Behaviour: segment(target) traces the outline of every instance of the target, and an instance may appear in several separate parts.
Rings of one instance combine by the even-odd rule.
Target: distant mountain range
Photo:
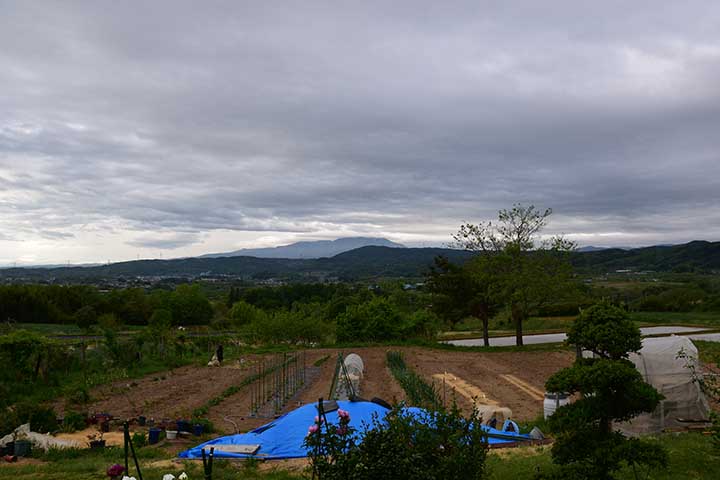
[[[629,269],[635,271],[654,271],[659,272],[682,271],[715,272],[720,271],[720,242],[694,241],[685,244],[675,245],[665,245],[628,249],[613,248],[586,252],[575,252],[570,259],[574,267],[580,271],[603,272],[610,272],[621,269]]]
[[[398,248],[383,246],[365,246],[328,257],[312,259],[284,258],[260,258],[248,256],[233,256],[210,258],[204,257],[168,260],[138,260],[90,267],[24,268],[11,268],[0,270],[0,278],[16,281],[92,282],[135,277],[169,277],[230,276],[253,280],[276,278],[290,281],[299,280],[315,281],[321,279],[335,278],[341,280],[374,279],[384,277],[421,277],[427,272],[436,256],[443,255],[456,263],[461,263],[475,255],[470,252],[444,248]],[[645,247],[630,250],[612,249],[572,253],[570,259],[576,271],[584,273],[603,273],[621,270],[667,272],[677,271],[720,272],[720,242],[696,241],[681,245]]]
[[[244,249],[228,252],[202,255],[198,258],[212,258],[225,257],[248,256],[260,258],[309,259],[314,259],[334,256],[344,252],[367,246],[378,246],[396,248],[405,248],[403,244],[396,243],[384,238],[364,237],[348,237],[334,240],[308,241],[302,241],[283,246],[266,248]]]
[[[585,246],[583,247],[579,247],[576,252],[592,252],[611,249],[615,248],[616,249],[627,250],[631,248],[621,247],[607,247],[589,246]]]

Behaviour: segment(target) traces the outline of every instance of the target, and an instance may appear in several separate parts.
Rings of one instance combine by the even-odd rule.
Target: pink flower
[[[319,428],[318,425],[311,425],[308,430],[308,434],[313,434],[317,432]]]
[[[314,420],[316,424],[318,424],[319,425],[323,423],[323,419],[321,417],[317,416],[315,416]]]
[[[107,476],[111,477],[115,477],[121,475],[124,471],[124,467],[118,464],[113,464],[115,465],[110,466],[107,471]]]
[[[347,427],[343,426],[342,427],[338,427],[335,432],[339,435],[344,435],[348,432]]]
[[[338,417],[344,420],[348,420],[349,422],[350,416],[349,412],[341,409],[338,409]]]

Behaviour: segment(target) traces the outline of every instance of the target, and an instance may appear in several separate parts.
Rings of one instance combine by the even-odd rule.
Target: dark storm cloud
[[[459,222],[484,220],[517,201],[553,207],[557,214],[552,229],[573,234],[583,243],[662,243],[720,236],[720,8],[709,2],[344,2],[170,2],[0,2],[0,139],[0,227],[4,238],[70,239],[81,243],[87,235],[119,235],[118,245],[171,250],[202,243],[210,231],[286,232],[308,236],[336,232],[385,234],[401,240],[446,239]]]

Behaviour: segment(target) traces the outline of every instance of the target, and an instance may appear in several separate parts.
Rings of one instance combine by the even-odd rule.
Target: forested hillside
[[[81,282],[128,277],[178,276],[189,277],[226,275],[251,279],[280,278],[291,280],[314,279],[321,277],[332,277],[342,280],[351,280],[386,277],[420,277],[426,273],[437,255],[447,256],[453,263],[462,263],[475,254],[465,251],[443,248],[394,248],[375,246],[367,246],[339,254],[331,258],[309,259],[284,259],[245,257],[195,258],[167,260],[142,260],[87,267],[25,268],[11,268],[0,270],[0,278],[35,281],[48,280]],[[583,273],[605,273],[623,269],[636,271],[677,272],[703,272],[708,273],[720,271],[720,242],[693,241],[687,244],[672,246],[656,246],[629,250],[613,249],[571,253],[570,260],[576,271]]]

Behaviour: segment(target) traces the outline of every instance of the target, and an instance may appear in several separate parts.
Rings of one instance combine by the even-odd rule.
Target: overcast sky
[[[485,221],[517,201],[554,209],[548,234],[563,232],[583,245],[642,245],[720,239],[720,1],[436,1],[224,2],[136,1],[38,2],[0,1],[0,264],[87,262],[141,258],[166,258],[351,235],[382,236],[410,245],[444,245],[462,221]]]

